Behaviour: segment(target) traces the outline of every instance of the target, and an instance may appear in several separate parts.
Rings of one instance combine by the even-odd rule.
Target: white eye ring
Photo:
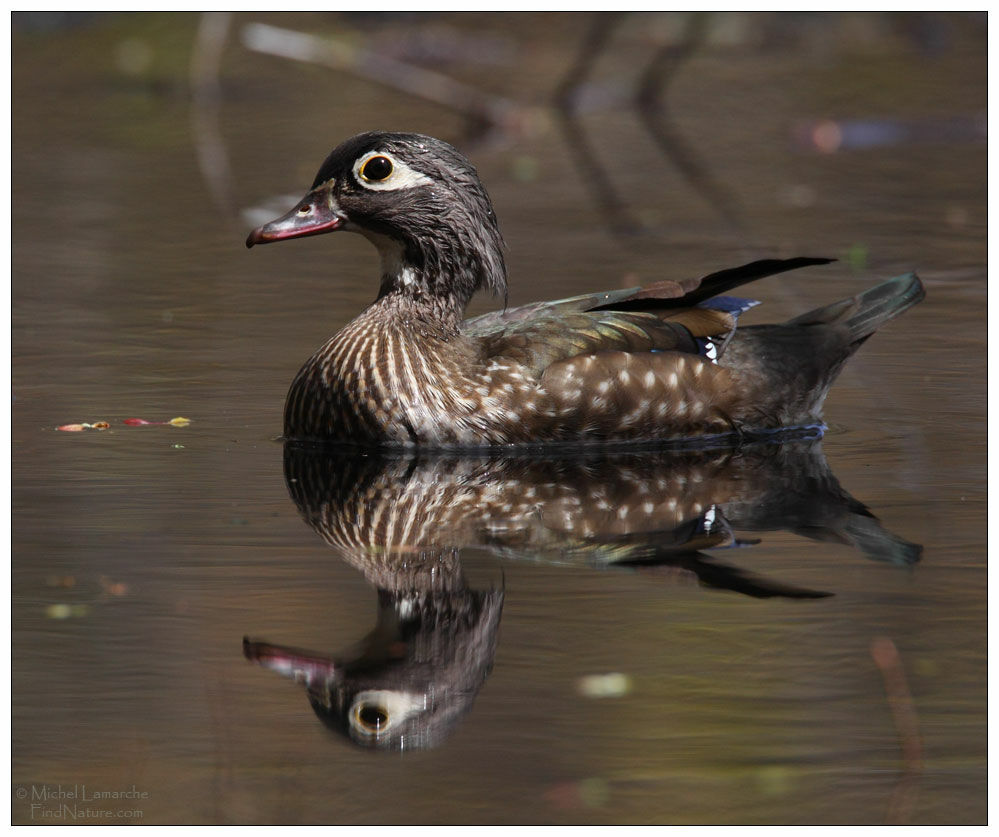
[[[348,713],[348,721],[353,732],[364,738],[379,737],[396,728],[413,715],[428,708],[426,697],[420,694],[389,690],[370,690],[359,693],[354,697]],[[379,718],[375,720],[365,716],[369,712]]]
[[[390,154],[378,150],[368,152],[356,160],[352,170],[356,182],[364,188],[376,191],[386,191],[412,188],[432,183],[431,179],[424,174],[411,168]],[[368,161],[376,157],[385,157],[392,165],[392,169],[388,176],[379,181],[368,180],[360,173]]]

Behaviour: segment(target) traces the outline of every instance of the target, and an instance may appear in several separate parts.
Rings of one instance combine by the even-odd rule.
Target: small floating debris
[[[176,417],[167,421],[152,421],[139,418],[130,418],[123,420],[122,424],[129,426],[163,426],[168,425],[176,427],[185,427],[191,424],[191,419],[184,417]],[[75,423],[62,425],[56,428],[58,431],[69,432],[80,432],[93,429],[98,430],[110,429],[111,425],[108,421],[99,421],[91,423]]]
[[[85,604],[77,604],[73,605],[64,603],[52,604],[46,607],[46,616],[50,619],[63,620],[73,618],[86,616],[90,611],[90,606]]]
[[[110,428],[110,424],[104,420],[92,423],[86,423],[68,424],[57,427],[57,430],[67,432],[81,432],[90,429],[102,430]]]
[[[103,593],[109,596],[121,597],[127,595],[129,591],[128,585],[123,582],[113,580],[105,576],[101,576],[99,580]]]
[[[183,417],[176,417],[168,421],[151,421],[139,418],[131,418],[123,420],[123,424],[130,426],[164,425],[179,426],[187,426],[191,423],[190,419]]]
[[[631,691],[631,680],[628,675],[621,673],[606,673],[582,676],[578,681],[577,687],[581,695],[592,698],[611,698],[622,697]]]
[[[917,143],[987,142],[987,120],[984,115],[975,114],[919,120],[876,119],[847,119],[843,120],[825,119],[800,124],[795,131],[795,139],[804,149],[830,154],[842,151],[896,146]]]
[[[560,782],[551,786],[545,791],[544,796],[551,805],[566,810],[576,810],[584,808],[599,808],[606,804],[610,795],[610,788],[607,781],[598,777],[591,777],[575,781]]]

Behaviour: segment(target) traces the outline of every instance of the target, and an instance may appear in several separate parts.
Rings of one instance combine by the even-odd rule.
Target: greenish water
[[[237,15],[225,22],[178,14],[13,19],[12,132],[12,821],[73,822],[61,802],[104,811],[95,821],[161,823],[981,823],[986,820],[987,696],[986,431],[987,143],[955,122],[985,113],[985,23],[977,16],[720,16],[667,89],[675,129],[725,195],[717,202],[662,153],[623,98],[658,45],[683,36],[684,17],[636,14],[618,23],[582,99],[582,122],[621,204],[601,206],[587,166],[566,141],[548,101],[592,25],[589,15],[415,16]],[[489,673],[447,735],[428,749],[374,754],[325,728],[299,685],[245,659],[242,637],[332,655],[351,647],[375,627],[381,589],[394,582],[316,535],[286,487],[280,423],[284,392],[303,359],[375,295],[376,256],[360,237],[325,237],[247,252],[242,243],[258,212],[277,214],[303,193],[323,157],[340,139],[373,127],[423,131],[461,144],[490,189],[508,246],[512,304],[705,272],[768,255],[835,255],[838,265],[758,282],[755,321],[783,319],[912,268],[924,279],[928,300],[868,341],[827,400],[824,457],[843,490],[868,506],[894,536],[924,548],[917,564],[872,561],[853,544],[813,540],[785,525],[753,526],[760,503],[737,492],[764,473],[752,463],[714,473],[709,499],[754,546],[707,553],[756,579],[833,596],[760,598],[704,585],[688,564],[616,568],[570,554],[553,505],[502,536],[466,521],[439,523],[437,540],[407,543],[459,561],[469,590],[503,590]],[[254,21],[320,34],[424,65],[519,106],[509,131],[476,143],[453,111],[354,74],[253,52],[240,39]],[[824,119],[894,126],[890,143],[821,154],[799,143],[800,126]],[[645,225],[644,235],[612,235],[618,212]],[[130,416],[158,421],[187,416],[189,427],[122,425]],[[112,428],[64,434],[56,426],[104,420]],[[873,655],[888,639],[898,654],[882,669]],[[390,473],[380,498],[414,484]],[[657,545],[673,527],[643,523]],[[140,799],[99,797],[136,786]],[[585,494],[588,483],[576,474],[565,487]],[[619,485],[621,475],[601,472],[599,485]],[[192,64],[205,87],[192,93]]]

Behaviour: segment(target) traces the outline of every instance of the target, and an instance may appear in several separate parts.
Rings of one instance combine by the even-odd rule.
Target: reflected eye
[[[372,182],[378,182],[383,181],[389,177],[393,171],[393,166],[392,162],[388,157],[382,156],[374,156],[367,160],[360,169],[359,174],[365,181]]]
[[[388,710],[375,704],[363,704],[354,708],[355,717],[360,726],[369,732],[376,733],[384,727],[388,723],[389,717]]]
[[[356,694],[346,714],[352,736],[356,740],[379,745],[404,729],[408,720],[418,713],[427,710],[427,697],[421,693],[412,693],[387,689],[372,689]]]

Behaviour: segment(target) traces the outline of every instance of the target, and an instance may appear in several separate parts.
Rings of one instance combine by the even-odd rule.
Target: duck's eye
[[[360,176],[365,180],[369,182],[378,182],[383,181],[391,175],[393,170],[393,166],[392,162],[388,157],[382,156],[374,156],[367,160],[360,168]]]
[[[375,733],[385,726],[389,718],[388,712],[385,708],[372,704],[365,704],[355,709],[355,716],[360,725],[370,732]]]

